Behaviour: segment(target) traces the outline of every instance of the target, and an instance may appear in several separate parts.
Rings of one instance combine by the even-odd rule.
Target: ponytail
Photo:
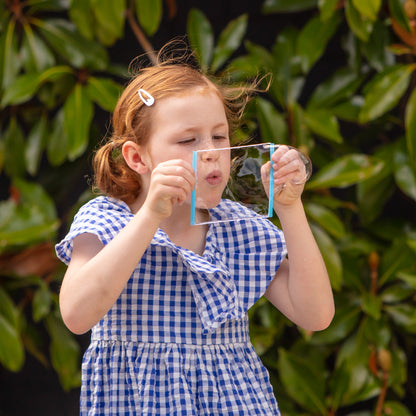
[[[122,146],[125,140],[114,138],[98,149],[93,158],[93,167],[95,175],[94,180],[95,189],[99,192],[103,193],[115,198],[120,199],[129,204],[135,201],[139,195],[141,190],[141,186],[140,175],[133,171],[126,163],[122,154]]]

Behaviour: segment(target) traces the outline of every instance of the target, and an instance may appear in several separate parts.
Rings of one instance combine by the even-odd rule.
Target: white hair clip
[[[155,100],[154,101],[154,97],[145,90],[143,89],[139,89],[138,92],[140,98],[146,106],[150,106],[149,107],[153,105]]]

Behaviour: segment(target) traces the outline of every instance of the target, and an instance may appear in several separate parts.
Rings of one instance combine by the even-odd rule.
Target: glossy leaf
[[[15,328],[6,320],[4,316],[0,315],[0,363],[6,368],[11,371],[19,371],[23,365],[24,361],[24,351],[22,342]]]
[[[337,3],[338,5],[338,0],[318,0],[318,5],[320,12],[320,16],[322,20],[326,20],[330,18],[334,13],[336,9]]]
[[[25,150],[25,155],[26,169],[33,177],[37,172],[40,164],[42,153],[46,144],[47,138],[47,131],[48,125],[47,120],[45,114],[39,118],[38,122],[34,125],[27,139],[27,142]]]
[[[68,137],[68,156],[69,160],[73,160],[82,154],[85,150],[88,144],[89,138],[89,132],[91,121],[93,114],[93,105],[84,87],[80,84],[76,84],[74,89],[64,105],[64,125],[67,137]]]
[[[352,0],[352,2],[354,6],[360,14],[361,14],[372,20],[376,20],[377,17],[381,6],[381,0]]]
[[[141,27],[143,28],[147,35],[152,36],[157,30],[159,26],[162,16],[163,12],[163,5],[162,0],[135,0],[136,10],[136,14]],[[102,0],[98,0],[99,4]]]
[[[309,202],[311,203],[305,203],[305,209],[307,214],[309,218],[320,225],[324,229],[332,236],[338,239],[344,237],[346,233],[345,226],[335,213],[331,210],[321,205],[315,203]]]
[[[409,98],[406,106],[405,115],[406,139],[407,150],[409,155],[410,164],[416,169],[416,89],[414,89],[411,94]]]
[[[17,328],[18,326],[18,317],[19,313],[12,299],[4,289],[0,286],[0,316],[3,316],[6,321],[10,323],[12,327]]]
[[[47,147],[47,156],[49,161],[52,166],[57,166],[61,164],[66,160],[68,152],[69,142],[68,133],[64,126],[64,113],[62,108],[56,115],[53,121],[52,125],[52,129],[48,138]]]
[[[20,104],[32,98],[42,83],[53,80],[57,80],[62,76],[68,74],[72,74],[72,70],[66,66],[59,66],[50,68],[41,73],[29,73],[22,75],[16,79],[10,86],[6,88],[0,104],[4,106],[12,104]]]
[[[390,316],[396,324],[404,328],[408,332],[412,334],[416,334],[416,310],[413,305],[405,304],[400,304],[396,305],[385,305],[385,310]]]
[[[264,141],[269,141],[280,144],[284,144],[287,143],[288,137],[287,126],[285,121],[283,117],[270,102],[265,100],[259,97],[256,101],[256,107],[257,117],[259,124],[261,134]]]
[[[19,71],[21,63],[17,43],[17,38],[15,34],[15,20],[11,19],[7,26],[7,28],[0,36],[0,86],[4,88],[11,84],[17,75]]]
[[[340,102],[348,99],[353,96],[365,78],[356,74],[349,69],[351,68],[342,68],[334,73],[329,79],[324,81],[318,85],[308,102],[307,109],[320,109],[325,108],[332,111],[334,105]]]
[[[70,5],[69,11],[69,15],[71,20],[76,26],[78,31],[87,39],[92,40],[94,36],[94,30],[95,24],[93,11],[91,7],[91,0],[71,0]]]
[[[379,172],[383,168],[384,164],[381,160],[362,154],[353,154],[344,156],[327,165],[316,174],[313,177],[306,185],[306,189],[312,189],[334,187],[339,187],[341,188],[353,185],[371,177]]]
[[[360,39],[365,42],[367,42],[371,33],[373,29],[373,22],[368,18],[360,14],[358,10],[354,7],[353,0],[346,0],[345,5],[345,13],[348,24],[353,33]]]
[[[394,175],[396,183],[403,192],[414,200],[416,200],[416,172],[415,168],[411,165],[410,161],[409,156],[406,151],[399,150],[395,152],[393,162],[394,160]]]
[[[25,48],[27,55],[26,59],[24,63],[25,67],[28,72],[42,72],[50,67],[55,66],[56,60],[52,53],[45,43],[32,29],[30,25],[27,24],[23,25],[25,37],[24,38],[24,42]]]
[[[50,351],[52,364],[59,376],[62,385],[65,390],[70,390],[71,388],[78,387],[80,383],[79,364],[79,346],[73,337],[64,326],[61,320],[50,314],[46,320],[47,327],[51,340]]]
[[[46,285],[42,284],[35,292],[32,304],[33,314],[33,318],[35,322],[38,322],[49,314],[52,304],[52,300],[51,293]]]
[[[311,228],[325,263],[328,273],[332,288],[335,290],[340,290],[343,278],[342,261],[338,251],[333,241],[329,236],[322,228],[317,226],[318,225],[311,224]]]
[[[220,68],[240,46],[247,29],[248,14],[244,14],[230,22],[227,26],[220,34],[217,44],[214,48],[211,69],[214,72]]]
[[[321,415],[327,415],[325,402],[324,389],[324,377],[321,369],[316,366],[316,363],[306,357],[285,351],[282,347],[279,351],[278,366],[282,381],[285,388],[288,392],[293,400],[312,412]]]
[[[404,10],[403,6],[403,2],[400,0],[388,0],[389,8],[392,16],[397,23],[408,32],[411,32],[412,30],[410,26],[409,18],[408,17]]]
[[[77,68],[88,67],[97,70],[104,70],[108,63],[108,58],[106,50],[99,44],[82,37],[76,30],[73,24],[62,19],[58,19],[40,20],[34,19],[33,22],[54,50],[58,54]]]
[[[12,118],[7,129],[2,138],[4,157],[4,171],[12,178],[24,176],[25,167],[24,152],[23,153],[24,145],[24,135],[22,130],[16,119]]]
[[[214,36],[211,24],[203,13],[196,9],[192,9],[188,15],[187,28],[187,33],[191,44],[193,48],[197,53],[200,64],[203,69],[208,67],[212,59],[214,47]]]
[[[300,32],[297,40],[296,51],[299,59],[300,57],[302,69],[304,73],[308,72],[315,63],[320,57],[324,51],[329,40],[333,35],[339,23],[338,15],[334,14],[331,18],[323,22],[322,21],[319,16],[311,19]]]
[[[302,11],[311,9],[316,8],[319,0],[264,0],[262,8],[263,13],[290,13]]]
[[[359,117],[360,123],[365,123],[379,117],[396,106],[398,102],[403,95],[409,85],[410,77],[415,68],[415,65],[397,65],[395,68],[388,68],[385,74],[380,74],[377,80],[372,86],[365,96],[365,101]]]
[[[114,41],[122,36],[124,27],[126,4],[126,0],[120,0],[116,1],[110,0],[90,0],[98,25],[105,30],[104,31],[107,36],[107,40],[105,37],[101,38],[101,42],[105,45],[112,45]],[[155,10],[158,2],[154,0],[153,3]]]
[[[383,411],[385,415],[394,416],[412,416],[412,414],[410,410],[402,403],[395,401],[386,401],[383,406]]]
[[[318,109],[314,110],[310,109],[305,111],[305,120],[307,124],[311,131],[320,136],[336,143],[342,143],[343,139],[341,135],[339,126],[338,122],[336,118],[330,111],[322,109],[320,110]]]
[[[121,86],[113,81],[112,79],[108,78],[89,77],[87,86],[86,91],[90,100],[95,102],[102,108],[110,112],[114,110],[115,106],[121,92]]]

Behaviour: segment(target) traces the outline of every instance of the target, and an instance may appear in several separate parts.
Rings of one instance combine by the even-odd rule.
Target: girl
[[[297,152],[280,146],[272,157],[276,190],[273,207],[280,219],[283,232],[263,217],[246,219],[246,207],[220,198],[229,176],[229,161],[208,152],[203,152],[207,168],[197,180],[209,210],[201,210],[205,216],[219,218],[232,207],[240,217],[234,222],[190,226],[190,196],[196,182],[191,163],[193,150],[226,148],[230,146],[230,137],[252,88],[236,89],[215,83],[191,66],[166,62],[142,70],[129,84],[120,98],[114,112],[112,137],[95,155],[94,164],[96,185],[106,195],[95,198],[80,209],[67,236],[56,247],[58,257],[68,265],[60,293],[60,306],[63,320],[71,331],[80,335],[92,328],[91,343],[84,356],[82,367],[81,415],[280,415],[267,372],[249,341],[247,311],[263,294],[293,322],[308,330],[322,330],[328,326],[334,313],[333,297],[325,266],[306,220],[301,200],[303,185],[295,184],[300,170]],[[262,167],[265,188],[270,169],[270,161]]]

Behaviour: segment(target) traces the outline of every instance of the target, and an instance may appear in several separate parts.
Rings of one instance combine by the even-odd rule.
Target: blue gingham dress
[[[286,253],[283,235],[268,219],[260,217],[210,225],[206,238],[206,247],[202,256],[173,244],[162,230],[158,230],[117,301],[104,317],[92,329],[91,342],[83,357],[80,405],[81,415],[280,415],[268,373],[255,352],[249,338],[247,311],[264,293]],[[56,247],[57,256],[66,263],[70,262],[73,238],[82,233],[96,234],[105,246],[134,216],[124,202],[108,197],[98,197],[85,204],[76,215],[68,235]],[[247,208],[224,199],[210,214],[214,218],[221,218],[221,213],[232,208],[243,218]]]

